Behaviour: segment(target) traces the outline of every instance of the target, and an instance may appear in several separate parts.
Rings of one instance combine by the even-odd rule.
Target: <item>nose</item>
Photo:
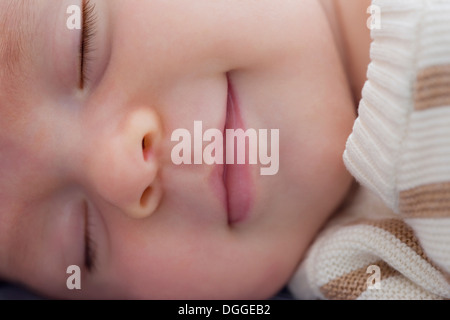
[[[89,183],[93,188],[96,195],[117,208],[126,215],[133,218],[144,218],[150,215],[157,209],[162,197],[162,189],[158,174],[160,164],[159,157],[162,134],[160,119],[156,111],[147,107],[138,109],[130,113],[117,125],[103,132],[96,141],[95,146],[91,151],[89,157]]]

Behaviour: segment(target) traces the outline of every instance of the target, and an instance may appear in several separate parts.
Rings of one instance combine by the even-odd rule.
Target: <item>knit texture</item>
[[[381,8],[381,29],[372,31],[371,58],[358,115],[344,155],[344,162],[361,186],[352,203],[333,218],[311,247],[290,284],[290,289],[297,298],[350,299],[435,299],[450,298],[450,13],[450,0],[374,0],[373,4]]]

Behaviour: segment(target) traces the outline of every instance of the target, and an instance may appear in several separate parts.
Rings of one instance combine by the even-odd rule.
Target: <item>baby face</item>
[[[352,181],[341,159],[354,119],[354,107],[345,76],[326,17],[318,1],[244,1],[92,0],[88,3],[75,0],[52,1],[1,0],[0,89],[0,276],[23,283],[46,295],[64,298],[267,298],[281,288],[291,276],[317,231],[341,202]],[[237,126],[256,129],[279,129],[279,171],[273,175],[260,175],[261,165],[175,164],[171,156],[173,148],[178,144],[171,139],[174,130],[185,128],[194,136],[194,121],[202,121],[203,130]],[[72,5],[84,7],[85,22],[80,29],[69,28],[67,8]],[[81,267],[81,290],[69,290],[66,284],[70,264]]]

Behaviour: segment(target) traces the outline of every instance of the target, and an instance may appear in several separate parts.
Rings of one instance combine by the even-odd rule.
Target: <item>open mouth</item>
[[[236,132],[236,130],[241,129],[245,132],[245,126],[241,116],[239,104],[232,84],[227,73],[228,86],[226,120],[223,134],[224,140],[224,150],[223,154],[224,158],[223,178],[223,182],[226,192],[226,203],[228,215],[228,221],[230,225],[241,222],[249,216],[253,200],[252,181],[250,166],[246,160],[244,164],[236,164],[237,155],[243,152],[247,155],[247,144],[244,150],[238,150],[238,145],[235,140],[234,143],[227,142],[227,130],[231,129],[230,131]],[[227,148],[234,148],[234,161],[230,165],[230,159],[227,159]],[[236,139],[232,136],[228,136],[229,139]]]

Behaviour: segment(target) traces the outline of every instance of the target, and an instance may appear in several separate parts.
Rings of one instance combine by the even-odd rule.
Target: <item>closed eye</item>
[[[80,89],[84,89],[86,83],[89,79],[88,76],[89,72],[88,68],[91,56],[90,55],[94,49],[93,46],[93,41],[96,34],[96,27],[97,17],[95,9],[95,4],[92,4],[90,0],[82,0],[82,24],[81,39],[79,47],[79,56],[80,72],[79,85]]]
[[[84,264],[87,270],[91,272],[95,269],[96,255],[96,248],[95,243],[92,236],[92,219],[90,219],[88,205],[85,201],[84,206],[84,212],[85,216],[84,219],[85,223],[84,228]]]

